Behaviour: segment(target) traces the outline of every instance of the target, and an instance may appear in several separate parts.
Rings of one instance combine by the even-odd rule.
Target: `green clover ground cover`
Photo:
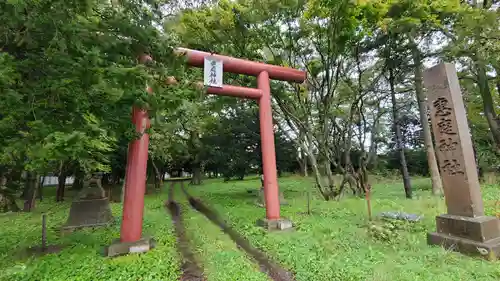
[[[7,280],[107,280],[177,280],[180,273],[178,260],[170,216],[164,211],[161,195],[146,198],[144,221],[144,233],[153,236],[157,242],[156,249],[145,254],[125,256],[111,259],[103,257],[101,253],[104,246],[108,245],[115,239],[119,237],[119,223],[107,228],[101,228],[93,230],[87,229],[60,236],[51,228],[60,226],[66,221],[69,211],[69,203],[56,204],[53,197],[47,197],[43,202],[38,204],[35,212],[31,213],[7,214],[0,216],[0,233],[0,280]],[[41,229],[41,214],[45,210],[48,215],[48,238],[49,244],[57,243],[67,245],[60,253],[47,255],[42,257],[24,259],[18,256],[23,249],[40,243]],[[116,219],[121,220],[121,204],[111,204]]]
[[[358,198],[345,198],[339,201],[325,202],[316,198],[313,202],[313,216],[306,215],[306,190],[311,184],[310,179],[296,178],[282,178],[279,183],[290,206],[282,206],[282,216],[290,218],[296,226],[296,230],[288,233],[268,233],[256,226],[254,221],[265,216],[265,210],[254,205],[255,199],[248,195],[246,190],[259,188],[260,184],[259,180],[225,183],[213,182],[199,188],[191,188],[191,192],[213,207],[256,246],[260,247],[286,267],[294,270],[298,281],[319,280],[378,280],[397,281],[434,280],[445,281],[500,280],[500,268],[498,264],[445,251],[439,247],[431,247],[426,244],[426,232],[435,229],[435,215],[445,212],[444,199],[429,197],[430,191],[424,190],[431,184],[425,178],[412,181],[416,189],[416,199],[410,200],[405,199],[402,186],[399,182],[387,182],[374,185],[372,202],[374,214],[384,211],[401,211],[425,215],[423,222],[402,227],[395,226],[394,235],[387,239],[380,239],[368,231],[365,200]],[[487,213],[493,214],[494,198],[498,198],[498,188],[488,186],[483,188]]]
[[[265,215],[265,210],[254,205],[256,198],[247,193],[247,189],[256,189],[261,185],[258,179],[225,183],[218,181],[208,181],[202,186],[188,189],[192,193],[217,210],[232,226],[285,267],[295,272],[298,281],[321,280],[412,280],[447,281],[500,280],[500,265],[448,252],[438,247],[429,247],[426,243],[426,231],[434,229],[434,216],[445,211],[444,199],[429,197],[429,181],[425,179],[414,180],[417,198],[412,200],[404,200],[402,184],[388,182],[376,184],[373,188],[373,202],[374,214],[390,210],[410,212],[425,215],[423,222],[415,225],[393,224],[387,229],[387,223],[379,225],[385,232],[377,236],[367,224],[365,201],[358,198],[345,198],[339,201],[325,202],[313,195],[313,216],[306,215],[306,189],[311,186],[311,180],[297,177],[280,178],[280,185],[290,206],[282,206],[282,215],[291,219],[296,227],[294,232],[268,233],[255,225],[255,221]],[[175,238],[170,217],[163,207],[167,194],[147,195],[145,204],[144,233],[153,236],[157,242],[157,248],[145,254],[125,256],[111,259],[102,257],[100,253],[103,247],[119,237],[119,222],[111,227],[92,230],[81,230],[61,237],[51,228],[61,226],[66,220],[70,206],[69,202],[55,204],[53,197],[46,197],[33,213],[0,214],[0,280],[178,280],[180,273],[180,261],[175,244]],[[184,217],[188,237],[208,280],[251,280],[268,280],[266,275],[216,226],[210,223],[204,216],[189,208],[185,199],[177,191],[177,196],[185,212]],[[40,243],[41,212],[48,213],[49,242],[67,245],[60,253],[34,258],[24,258],[19,255],[24,248]],[[483,190],[487,214],[494,214],[494,202],[498,195],[498,189],[487,185]],[[120,219],[122,205],[114,203],[112,207],[115,218]]]
[[[229,280],[254,281],[264,281],[269,280],[266,274],[259,271],[258,266],[249,259],[246,254],[238,249],[234,242],[215,225],[208,220],[204,215],[192,209],[184,196],[178,191],[178,202],[181,203],[181,207],[184,212],[184,220],[187,236],[191,241],[195,254],[199,257],[198,262],[203,268],[207,279],[211,281],[225,281]]]
[[[124,256],[110,259],[101,256],[102,249],[119,236],[120,227],[118,223],[108,228],[86,229],[61,236],[52,228],[61,226],[66,220],[69,213],[70,202],[55,203],[53,197],[47,196],[42,203],[37,202],[36,211],[32,213],[0,214],[0,222],[3,227],[0,230],[0,280],[148,280],[169,281],[180,280],[180,259],[176,246],[176,240],[170,216],[163,206],[167,196],[166,192],[162,194],[147,195],[145,202],[144,234],[154,236],[157,248],[145,254]],[[260,272],[257,266],[243,252],[239,250],[229,237],[202,215],[192,209],[179,191],[176,197],[182,205],[184,220],[188,238],[201,266],[204,270],[208,280],[220,281],[233,280],[258,281],[268,280],[266,275]],[[49,244],[57,243],[67,245],[60,253],[37,257],[28,258],[21,256],[24,249],[40,243],[41,233],[41,215],[44,211],[48,214],[48,236]],[[118,222],[121,218],[122,205],[114,202],[111,206],[114,215]]]

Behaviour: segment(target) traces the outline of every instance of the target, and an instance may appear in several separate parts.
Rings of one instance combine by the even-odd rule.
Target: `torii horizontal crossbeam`
[[[189,65],[197,67],[204,67],[204,58],[208,56],[212,56],[223,61],[223,71],[238,74],[243,74],[257,77],[261,72],[265,71],[269,73],[269,78],[283,81],[287,81],[301,83],[305,81],[306,77],[306,72],[300,70],[279,66],[245,60],[216,54],[183,48],[177,48],[176,51],[179,54],[185,54],[187,57],[187,61]]]
[[[209,87],[207,88],[207,92],[208,94],[212,94],[226,96],[230,96],[243,98],[254,99],[259,99],[262,95],[262,91],[258,89],[244,87],[228,85],[223,85],[222,88],[213,87]]]

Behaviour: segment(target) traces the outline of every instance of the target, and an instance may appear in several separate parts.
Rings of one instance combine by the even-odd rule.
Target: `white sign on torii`
[[[223,82],[223,64],[222,60],[220,60],[212,56],[208,56],[204,58],[204,85],[206,86],[222,88]]]

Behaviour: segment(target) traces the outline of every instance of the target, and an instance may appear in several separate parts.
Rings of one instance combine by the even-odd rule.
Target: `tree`
[[[134,138],[129,116],[130,109],[134,103],[152,110],[161,105],[160,98],[151,98],[146,94],[145,85],[150,83],[158,96],[165,96],[163,80],[169,69],[164,65],[174,65],[171,49],[172,40],[158,30],[154,24],[162,21],[161,6],[147,1],[114,1],[110,2],[94,1],[27,1],[1,2],[0,19],[6,23],[2,26],[0,43],[2,47],[0,72],[2,89],[6,89],[5,101],[0,106],[0,129],[7,137],[0,140],[0,163],[8,167],[7,171],[16,174],[15,169],[27,170],[30,178],[36,178],[49,166],[56,167],[55,163],[77,163],[86,174],[95,171],[109,171],[109,156],[116,147],[118,137],[128,133],[129,139]],[[139,65],[136,58],[145,51],[155,57],[155,63],[149,67]]]
[[[403,136],[400,123],[401,121],[398,110],[398,106],[395,87],[396,81],[396,77],[394,71],[395,60],[389,53],[388,64],[389,64],[388,69],[389,75],[388,80],[390,88],[392,105],[392,112],[394,131],[395,136],[396,148],[399,151],[400,169],[403,180],[403,182],[406,198],[412,199],[412,189],[407,164],[403,142]]]
[[[456,1],[429,1],[425,0],[415,1],[397,0],[399,1],[374,1],[366,2],[364,9],[366,12],[369,25],[370,24],[368,28],[373,29],[374,38],[367,43],[368,48],[380,48],[386,41],[389,33],[398,40],[399,44],[394,48],[397,53],[410,48],[411,52],[408,56],[408,60],[413,60],[413,65],[403,64],[397,67],[399,71],[405,71],[408,75],[412,75],[407,71],[413,70],[414,90],[418,103],[418,108],[422,129],[422,133],[427,153],[428,164],[431,176],[433,194],[441,194],[442,185],[427,115],[426,97],[423,90],[422,79],[422,67],[423,59],[433,55],[436,51],[421,43],[431,42],[433,37],[439,36],[437,31],[445,24],[449,21],[450,17],[458,8]]]
[[[442,31],[451,42],[446,48],[446,58],[451,60],[458,61],[468,70],[466,74],[460,78],[472,79],[476,83],[478,92],[481,96],[484,116],[488,123],[491,135],[496,145],[496,151],[500,146],[500,123],[498,115],[495,109],[497,102],[492,93],[495,83],[495,77],[490,77],[489,72],[495,72],[498,80],[499,73],[498,72],[500,44],[498,44],[498,40],[500,33],[497,27],[500,16],[497,9],[492,6],[496,1],[464,1],[452,22],[442,28]]]

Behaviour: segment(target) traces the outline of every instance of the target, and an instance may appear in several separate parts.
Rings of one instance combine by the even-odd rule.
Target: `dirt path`
[[[177,239],[177,247],[182,257],[183,262],[181,266],[182,274],[180,280],[183,281],[206,281],[206,279],[204,278],[202,269],[198,265],[194,255],[190,248],[188,239],[185,234],[185,230],[180,205],[174,201],[174,183],[172,183],[169,190],[169,194],[167,202],[165,204],[171,215],[174,226]]]
[[[261,271],[267,274],[273,281],[295,281],[294,274],[286,270],[271,260],[266,254],[252,246],[247,239],[246,239],[225,223],[223,219],[213,210],[201,202],[201,200],[190,196],[182,182],[181,187],[189,201],[190,205],[195,209],[207,217],[211,221],[218,226],[236,243],[239,248],[244,250],[249,255],[259,264]]]

